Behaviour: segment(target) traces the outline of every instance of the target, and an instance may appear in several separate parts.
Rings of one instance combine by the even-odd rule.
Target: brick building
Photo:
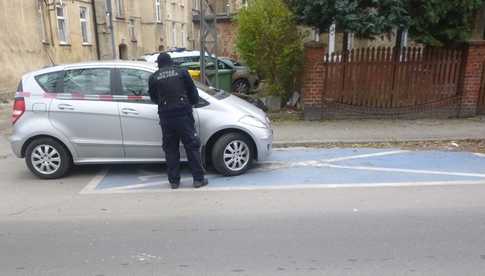
[[[235,47],[236,39],[237,25],[234,20],[235,17],[241,8],[245,7],[249,1],[246,0],[209,0],[207,1],[216,14],[217,18],[218,48],[218,56],[237,57],[236,46]],[[194,33],[194,49],[198,49],[198,44],[200,32],[200,22],[198,17],[194,15],[193,17]],[[195,0],[193,5],[195,9],[199,9],[198,0]]]
[[[139,58],[144,54],[163,50],[176,47],[191,48],[193,39],[192,34],[192,24],[191,20],[192,0],[111,0],[113,12],[113,27],[114,31],[116,56],[121,59],[135,59]],[[102,59],[110,59],[112,55],[111,36],[108,19],[106,15],[107,8],[106,1],[96,0],[98,29]]]
[[[49,65],[54,64],[73,62],[84,60],[92,60],[97,58],[97,46],[95,34],[95,27],[93,18],[94,10],[93,2],[89,0],[57,1],[40,0],[22,1],[0,0],[0,25],[4,29],[0,33],[0,61],[3,69],[0,75],[0,95],[8,92],[10,94],[14,91],[20,77],[23,73]]]
[[[0,25],[5,29],[0,34],[0,61],[4,69],[0,77],[0,98],[9,98],[14,91],[20,77],[24,73],[54,64],[60,64],[101,59],[113,59],[111,34],[106,13],[108,1],[111,1],[113,12],[113,23],[115,46],[115,57],[121,59],[139,59],[143,54],[175,47],[192,48],[193,43],[192,28],[192,0],[14,0],[0,0]]]

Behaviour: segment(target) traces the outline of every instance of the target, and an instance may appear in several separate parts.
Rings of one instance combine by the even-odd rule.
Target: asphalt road
[[[77,168],[69,178],[53,181],[39,181],[26,170],[23,161],[12,156],[4,139],[0,139],[0,275],[485,275],[485,185],[458,185],[415,187],[305,189],[190,191],[152,193],[106,194],[79,194],[82,190],[102,168],[98,166]]]

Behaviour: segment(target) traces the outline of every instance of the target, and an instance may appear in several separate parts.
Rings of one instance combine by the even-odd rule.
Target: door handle
[[[59,104],[58,107],[60,110],[74,110],[74,107],[72,105],[68,104]]]
[[[136,115],[140,114],[134,109],[130,108],[124,108],[120,111],[124,114],[127,115]]]

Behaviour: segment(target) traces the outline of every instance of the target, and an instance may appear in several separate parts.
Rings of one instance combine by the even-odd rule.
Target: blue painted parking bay
[[[481,154],[465,152],[435,151],[410,151],[397,149],[347,148],[322,149],[308,148],[275,149],[269,161],[258,163],[244,175],[233,177],[224,177],[214,174],[209,174],[210,185],[200,190],[272,189],[311,188],[366,187],[424,185],[436,185],[485,184],[485,155]],[[84,188],[82,193],[119,193],[165,191],[169,190],[166,174],[165,165],[118,165],[109,167],[94,178],[89,185]],[[184,166],[181,190],[191,190],[191,176],[186,166]]]

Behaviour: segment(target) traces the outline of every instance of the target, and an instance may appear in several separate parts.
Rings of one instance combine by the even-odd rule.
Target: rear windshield
[[[57,88],[58,81],[63,75],[63,71],[59,71],[57,72],[53,72],[40,75],[36,76],[35,79],[37,82],[46,93],[56,93],[58,90],[58,86]]]
[[[201,83],[197,81],[194,81],[196,87],[200,89],[219,100],[230,96],[231,95],[227,92],[223,90],[214,88],[215,87],[210,87]]]

